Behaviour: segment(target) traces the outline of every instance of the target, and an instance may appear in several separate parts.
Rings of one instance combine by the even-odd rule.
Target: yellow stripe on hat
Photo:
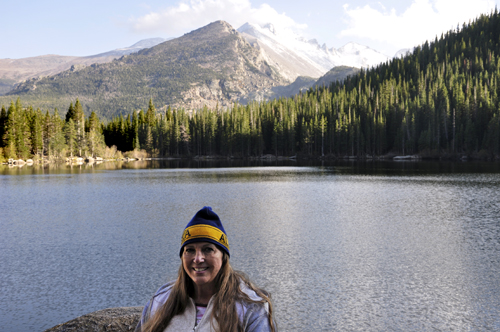
[[[183,233],[182,238],[181,246],[187,241],[193,239],[202,238],[206,238],[211,239],[219,243],[224,246],[229,250],[229,248],[226,234],[219,229],[215,227],[208,225],[202,224],[191,226],[185,229]]]

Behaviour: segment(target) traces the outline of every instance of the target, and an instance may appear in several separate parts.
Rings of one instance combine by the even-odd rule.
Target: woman
[[[246,276],[233,270],[229,262],[230,255],[227,235],[217,214],[209,207],[204,207],[190,220],[183,233],[180,251],[181,263],[176,281],[168,283],[162,286],[144,308],[141,319],[135,332],[192,331],[209,331],[228,332],[237,331],[276,331],[272,316],[272,308],[270,297],[266,292],[255,287]]]

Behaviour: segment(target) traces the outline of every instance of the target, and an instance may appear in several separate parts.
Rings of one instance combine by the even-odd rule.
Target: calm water
[[[384,163],[354,163],[292,166],[282,162],[277,166],[256,164],[252,167],[225,167],[221,164],[171,162],[147,164],[105,164],[92,167],[0,169],[0,331],[40,331],[89,312],[110,307],[143,305],[161,284],[174,278],[180,262],[178,252],[182,230],[197,210],[209,204],[221,217],[229,237],[232,264],[273,294],[276,316],[281,331],[500,331],[500,172],[498,164]]]

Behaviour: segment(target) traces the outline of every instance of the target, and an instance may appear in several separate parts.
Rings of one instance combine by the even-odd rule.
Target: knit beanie
[[[187,225],[183,233],[180,251],[180,255],[182,256],[183,248],[186,245],[195,242],[209,242],[219,246],[222,249],[230,256],[227,235],[217,214],[209,206],[205,206],[195,214],[195,215]]]

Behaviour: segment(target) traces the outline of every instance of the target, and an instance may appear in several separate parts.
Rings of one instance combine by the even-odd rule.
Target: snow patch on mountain
[[[286,58],[289,57],[296,58],[304,62],[309,66],[315,69],[308,76],[319,77],[334,67],[339,66],[349,66],[359,68],[365,68],[375,66],[383,62],[387,61],[389,57],[370,48],[356,43],[349,43],[338,49],[332,48],[328,48],[326,44],[320,45],[316,39],[307,39],[290,30],[277,30],[272,23],[261,26],[249,23],[246,23],[237,30],[245,36],[252,36],[264,45],[271,49],[279,55]]]

